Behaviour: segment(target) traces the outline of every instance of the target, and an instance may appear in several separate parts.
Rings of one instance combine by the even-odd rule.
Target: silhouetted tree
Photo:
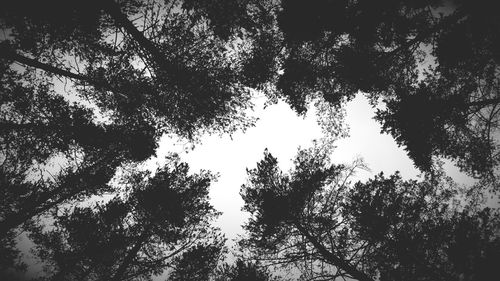
[[[24,229],[22,225],[66,202],[86,200],[89,196],[111,191],[112,187],[108,183],[115,173],[116,168],[124,163],[144,160],[153,155],[160,136],[166,133],[193,139],[200,132],[232,132],[238,128],[245,128],[253,121],[243,112],[249,105],[249,92],[238,79],[238,61],[231,58],[226,40],[221,40],[207,23],[207,18],[197,16],[176,1],[129,2],[101,1],[78,3],[56,0],[47,2],[12,1],[3,7],[0,12],[0,127],[0,164],[2,203],[0,207],[0,237],[3,245],[13,245],[11,231]],[[54,164],[63,167],[51,169]]]
[[[498,95],[500,52],[500,22],[491,1],[451,0],[349,1],[318,0],[312,3],[294,0],[270,1],[189,1],[193,7],[196,2],[200,14],[206,15],[221,35],[243,33],[242,38],[249,42],[251,52],[261,53],[260,57],[250,59],[245,69],[250,73],[258,69],[261,76],[254,77],[260,86],[270,83],[275,86],[276,94],[284,97],[297,112],[305,113],[310,96],[320,96],[337,108],[361,91],[370,97],[373,103],[383,105],[376,117],[382,123],[384,132],[389,133],[405,148],[417,167],[426,171],[432,169],[434,156],[455,159],[462,169],[477,177],[491,176],[498,163],[498,144],[494,137],[498,132]]]
[[[142,2],[118,3],[111,1],[90,1],[84,4],[55,1],[40,3],[13,2],[2,9],[0,25],[4,33],[1,43],[2,114],[0,125],[4,154],[13,154],[14,160],[5,165],[16,166],[20,160],[31,164],[33,160],[43,162],[58,152],[67,153],[72,149],[84,149],[83,154],[94,153],[101,156],[103,148],[115,160],[107,165],[111,171],[123,161],[144,159],[154,154],[155,142],[164,133],[173,133],[190,138],[203,131],[231,132],[237,128],[247,126],[251,120],[245,117],[243,109],[248,106],[249,93],[236,78],[235,65],[228,56],[226,41],[219,39],[205,23],[207,19],[192,16],[189,10],[181,8],[178,3],[154,1],[150,4]],[[91,110],[80,105],[71,105],[64,96],[89,103],[107,119],[97,125]],[[54,78],[70,80],[73,91],[67,94],[54,90]]]
[[[343,216],[351,219],[350,226],[355,235],[370,247],[365,265],[368,272],[377,272],[382,280],[494,280],[500,271],[494,264],[500,256],[500,239],[499,234],[500,220],[499,211],[470,205],[462,210],[451,206],[453,189],[435,191],[436,185],[433,181],[421,182],[402,180],[398,173],[387,178],[381,174],[365,183],[357,183],[349,193],[343,207]]]
[[[196,279],[189,278],[180,280],[204,280],[205,272],[218,259],[226,240],[209,224],[218,214],[208,202],[208,188],[213,177],[205,172],[189,175],[187,163],[180,163],[176,158],[165,167],[157,171],[152,177],[147,173],[134,173],[128,176],[123,183],[126,189],[132,190],[124,198],[116,197],[105,204],[97,204],[97,206],[68,208],[56,216],[54,226],[45,231],[43,226],[31,234],[37,245],[37,254],[46,265],[47,280],[151,280],[152,276],[171,271],[175,277],[181,272],[186,272]],[[199,260],[207,260],[208,264],[202,267],[190,267],[185,260],[195,254]]]
[[[229,0],[137,1],[88,1],[80,3],[56,0],[45,2],[13,1],[0,10],[0,196],[0,235],[3,267],[16,266],[15,231],[31,228],[31,221],[69,202],[83,202],[91,196],[113,191],[109,183],[118,167],[124,163],[142,161],[153,155],[159,138],[163,134],[173,134],[193,140],[201,132],[230,132],[251,125],[253,120],[244,114],[250,105],[250,87],[263,91],[271,98],[284,97],[297,112],[305,113],[310,96],[329,102],[334,110],[322,108],[319,112],[330,114],[360,91],[383,105],[376,117],[400,145],[404,145],[416,166],[426,171],[432,170],[434,157],[447,157],[458,161],[459,166],[470,174],[488,180],[493,178],[498,162],[498,73],[500,42],[499,21],[489,1],[454,0],[394,1],[292,1]],[[365,268],[359,269],[353,260],[345,261],[335,252],[329,254],[300,223],[289,225],[282,223],[298,216],[308,200],[322,187],[345,177],[351,169],[341,166],[323,166],[323,158],[313,159],[306,153],[299,157],[296,174],[274,178],[277,182],[261,182],[264,186],[280,185],[278,191],[245,192],[248,211],[255,212],[253,204],[268,210],[261,216],[267,227],[249,224],[266,237],[285,237],[299,233],[309,241],[320,261],[335,265],[339,272],[363,280],[371,279],[370,262],[360,262]],[[330,243],[352,243],[356,231],[347,229]],[[338,229],[330,219],[320,219],[316,224],[327,229]],[[215,255],[216,249],[200,248],[207,256],[206,262]],[[477,211],[464,215],[475,226]],[[266,156],[268,163],[270,174],[276,173],[272,158]],[[332,197],[349,198],[343,192],[331,191]],[[126,267],[117,266],[115,276],[122,276]],[[253,240],[261,246],[269,247],[266,240]],[[290,258],[302,261],[303,254],[298,253]],[[391,179],[397,187],[402,184],[396,177]],[[317,268],[318,262],[303,267]],[[87,215],[98,217],[101,211]],[[207,276],[205,270],[195,276]],[[50,169],[57,163],[61,168]]]
[[[359,280],[475,280],[479,277],[490,280],[499,274],[494,264],[500,252],[499,221],[500,217],[498,211],[471,204],[463,206],[452,203],[457,200],[457,186],[437,173],[421,181],[403,181],[398,173],[387,178],[381,174],[365,183],[359,182],[353,185],[350,178],[356,166],[350,167],[329,164],[328,158],[317,148],[299,151],[294,168],[287,174],[281,172],[277,164],[277,159],[267,152],[256,168],[248,171],[249,177],[248,183],[242,187],[241,194],[245,201],[244,210],[252,215],[245,227],[249,236],[241,241],[241,245],[253,253],[252,257],[269,265],[280,265],[287,269],[298,268],[306,279],[328,280],[343,277]]]
[[[191,17],[188,10],[181,9],[175,1],[145,3],[141,1],[122,3],[108,1],[93,1],[83,4],[54,1],[42,4],[25,5],[23,1],[14,3],[2,11],[2,27],[9,33],[2,43],[2,56],[6,64],[14,62],[40,70],[45,74],[73,80],[77,87],[77,95],[94,102],[104,110],[111,110],[116,119],[133,115],[151,122],[151,118],[158,118],[157,125],[170,131],[189,136],[202,129],[228,129],[239,120],[240,112],[235,110],[240,106],[244,108],[248,97],[241,85],[235,78],[231,63],[227,56],[223,41],[212,35],[213,31],[206,26],[203,18]]]
[[[26,270],[27,264],[21,260],[21,254],[16,244],[15,237],[15,233],[12,231],[7,232],[9,233],[4,234],[4,238],[0,247],[0,278],[7,280],[14,278],[16,271],[22,271]]]
[[[383,100],[387,107],[379,111],[377,119],[383,124],[383,131],[392,134],[398,143],[404,146],[417,167],[427,171],[431,168],[433,155],[457,159],[460,167],[474,175],[486,176],[498,162],[498,153],[493,135],[498,132],[498,68],[500,61],[500,23],[489,1],[384,1],[380,3],[371,1],[317,1],[313,4],[298,1],[286,0],[281,2],[283,9],[279,14],[279,25],[284,35],[284,44],[290,52],[284,63],[284,72],[277,85],[299,112],[303,110],[306,95],[318,91],[334,104],[350,99],[359,91],[365,92],[375,100]]]

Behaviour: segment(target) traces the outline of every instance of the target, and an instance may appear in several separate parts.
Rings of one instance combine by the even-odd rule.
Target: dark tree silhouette
[[[89,196],[111,191],[112,187],[108,184],[118,167],[124,163],[144,160],[153,155],[160,136],[166,133],[193,139],[201,132],[230,132],[247,126],[253,121],[243,112],[249,105],[249,92],[238,79],[238,60],[230,58],[227,41],[216,36],[205,17],[195,16],[193,12],[175,1],[130,2],[92,1],[77,3],[56,0],[42,3],[26,1],[10,1],[0,11],[0,141],[0,167],[2,203],[0,207],[0,237],[3,245],[13,245],[14,231],[25,230],[28,222],[65,203],[86,200]],[[55,169],[49,167],[55,164],[63,167]]]
[[[249,236],[241,241],[241,245],[252,252],[252,257],[268,265],[279,265],[288,270],[298,268],[306,279],[332,280],[340,277],[365,280],[493,280],[499,273],[495,263],[500,252],[499,221],[499,212],[473,203],[462,206],[453,202],[458,200],[457,187],[437,172],[421,181],[403,181],[398,173],[386,178],[382,173],[366,183],[350,184],[350,178],[355,168],[328,164],[328,159],[317,148],[300,151],[295,161],[295,167],[287,174],[281,172],[277,164],[277,159],[267,152],[256,168],[248,171],[249,177],[248,183],[242,187],[241,195],[245,201],[244,210],[252,215],[245,227]]]
[[[382,108],[376,114],[384,132],[391,134],[407,151],[417,167],[428,172],[434,170],[436,156],[456,159],[461,169],[499,189],[493,180],[499,163],[498,136],[499,101],[500,22],[490,1],[454,0],[348,1],[240,0],[120,1],[110,0],[77,2],[57,0],[34,3],[20,0],[2,6],[0,20],[0,271],[22,267],[14,241],[19,232],[29,230],[39,245],[39,254],[56,268],[53,278],[102,279],[147,278],[165,266],[161,246],[186,238],[161,223],[179,224],[185,217],[170,216],[170,211],[197,208],[198,220],[187,225],[206,225],[211,215],[202,218],[199,198],[206,195],[155,189],[155,178],[144,189],[140,182],[128,198],[117,198],[95,210],[80,207],[62,214],[57,211],[62,206],[84,202],[92,196],[117,191],[110,182],[119,166],[148,159],[154,154],[160,135],[171,134],[194,141],[201,132],[230,132],[250,126],[254,120],[244,113],[251,105],[251,87],[264,92],[273,100],[281,96],[299,113],[305,113],[310,96],[328,102],[332,109],[319,109],[329,117],[343,114],[330,114],[361,91]],[[306,277],[325,273],[325,278],[347,276],[360,280],[373,280],[374,276],[389,280],[418,276],[421,280],[477,279],[495,269],[489,263],[497,256],[498,242],[492,231],[498,217],[494,211],[469,208],[457,210],[445,205],[439,214],[428,208],[451,198],[446,192],[439,193],[439,180],[402,181],[397,174],[387,179],[382,175],[364,184],[351,185],[345,182],[353,168],[326,164],[324,156],[302,151],[290,176],[280,172],[273,157],[267,154],[256,170],[250,171],[251,181],[243,190],[247,210],[254,215],[247,227],[251,234],[245,245],[255,249],[284,250],[284,264],[297,263]],[[172,279],[207,279],[220,251],[220,239],[212,243],[200,243],[172,259]],[[35,221],[43,215],[53,216],[58,232],[41,228]],[[166,183],[174,172],[179,179],[188,179],[183,168],[157,174]],[[81,230],[82,225],[104,229],[90,242]],[[109,246],[109,256],[89,255],[85,251]],[[409,236],[393,229],[414,226]],[[187,260],[196,257],[197,270]],[[101,223],[107,215],[110,225]],[[108,243],[113,235],[117,244]],[[476,243],[471,249],[466,242]]]
[[[306,112],[308,96],[321,96],[336,108],[351,99],[360,91],[370,97],[373,103],[385,105],[377,114],[377,119],[382,123],[384,132],[389,133],[405,148],[417,167],[428,172],[433,166],[435,157],[444,157],[456,160],[462,169],[477,177],[491,176],[498,163],[498,144],[494,137],[498,134],[498,95],[500,52],[500,22],[491,1],[453,0],[425,0],[377,1],[321,0],[310,2],[293,0],[271,1],[219,1],[209,7],[198,2],[200,13],[207,16],[222,34],[243,32],[250,43],[252,52],[263,54],[258,58],[252,58],[245,69],[251,72],[258,69],[261,76],[247,75],[262,85],[270,82],[298,113]]]
[[[154,117],[161,119],[158,126],[189,136],[202,129],[212,129],[230,130],[231,125],[237,122],[240,112],[235,112],[238,107],[245,107],[247,97],[239,82],[235,80],[233,67],[227,57],[223,41],[214,36],[204,23],[204,18],[191,17],[188,10],[180,9],[175,2],[165,3],[158,1],[148,4],[142,2],[120,3],[108,1],[92,1],[84,4],[70,4],[60,0],[42,4],[27,5],[21,1],[14,3],[2,11],[2,27],[11,34],[2,42],[2,57],[5,63],[13,62],[41,70],[45,73],[73,80],[78,87],[78,93],[82,98],[91,100],[104,109],[113,111],[117,118],[133,115],[150,121]],[[140,25],[129,19],[134,18]]]
[[[127,177],[123,184],[132,191],[123,199],[117,196],[106,204],[98,204],[94,207],[82,207],[68,208],[59,215],[55,215],[56,221],[48,232],[43,226],[33,231],[31,235],[37,244],[37,254],[46,265],[47,280],[151,280],[152,276],[173,271],[172,276],[179,276],[180,272],[187,272],[188,276],[195,277],[181,280],[204,280],[205,269],[214,267],[224,246],[225,239],[209,224],[218,214],[208,202],[208,189],[213,176],[204,172],[199,174],[189,175],[187,165],[174,158],[170,164],[157,172],[149,179],[149,174],[135,172]],[[186,258],[195,256],[206,263],[191,267],[186,262]]]
[[[499,272],[494,262],[500,257],[499,216],[498,210],[469,206],[464,209],[456,209],[451,206],[453,198],[449,195],[453,190],[441,190],[441,194],[435,191],[436,185],[433,181],[423,182],[411,181],[403,181],[398,173],[387,178],[381,174],[365,183],[357,183],[347,196],[347,201],[343,206],[345,217],[352,218],[350,225],[355,235],[371,246],[366,262],[367,270],[371,272],[378,272],[381,280],[494,280]]]
[[[334,103],[353,97],[357,91],[365,92],[374,99],[383,99],[388,106],[377,115],[384,126],[384,131],[392,134],[400,144],[404,145],[417,167],[427,171],[431,168],[433,156],[443,156],[458,160],[461,167],[472,174],[484,175],[492,170],[498,161],[493,135],[497,132],[498,79],[500,22],[492,11],[491,2],[485,1],[385,1],[381,3],[370,1],[318,1],[311,5],[298,1],[283,1],[279,24],[284,34],[285,44],[291,51],[284,64],[284,73],[278,84],[293,106],[299,110],[303,107],[304,96],[313,91],[321,91],[326,99]],[[425,71],[425,66],[433,65]]]

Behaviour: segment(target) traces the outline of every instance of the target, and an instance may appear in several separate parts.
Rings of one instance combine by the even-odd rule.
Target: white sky
[[[312,145],[312,140],[322,138],[322,133],[314,114],[310,112],[305,117],[299,117],[285,102],[280,102],[265,109],[260,108],[254,113],[260,118],[255,126],[244,132],[239,132],[233,135],[232,139],[228,136],[207,136],[202,139],[202,143],[195,146],[193,150],[186,151],[182,146],[176,145],[169,139],[163,139],[158,150],[158,159],[162,159],[165,154],[172,151],[178,152],[183,160],[189,164],[192,172],[196,172],[203,168],[219,174],[219,180],[212,185],[210,193],[211,201],[215,208],[223,213],[217,222],[228,239],[234,239],[243,232],[241,226],[248,216],[242,211],[243,201],[239,194],[240,186],[246,182],[246,168],[254,168],[262,158],[265,147],[278,159],[281,169],[286,171],[291,167],[293,159],[299,146],[308,147]],[[364,96],[358,95],[355,99],[348,103],[346,109],[347,115],[345,120],[350,128],[350,137],[337,141],[332,157],[333,163],[351,163],[356,157],[362,157],[371,171],[360,171],[357,175],[357,179],[365,180],[382,171],[386,174],[391,174],[399,170],[403,177],[407,179],[416,177],[419,173],[415,168],[403,149],[399,148],[391,136],[380,133],[380,124],[373,119],[374,111]],[[460,175],[455,168],[449,164],[445,166],[451,171],[452,175]],[[466,178],[455,178],[461,181]]]
[[[242,210],[243,202],[239,194],[240,188],[247,178],[246,169],[255,167],[262,158],[265,147],[278,159],[281,169],[287,172],[292,166],[292,161],[299,147],[310,147],[313,140],[324,136],[313,112],[309,112],[305,117],[299,117],[285,102],[279,102],[264,109],[257,106],[254,115],[259,117],[259,121],[245,132],[238,132],[231,137],[214,135],[203,137],[201,143],[196,145],[192,150],[165,137],[160,142],[156,158],[148,160],[146,165],[152,168],[160,163],[169,152],[178,152],[182,160],[190,164],[190,172],[195,173],[203,169],[219,174],[218,181],[212,184],[210,194],[212,204],[222,214],[216,223],[221,229],[229,240],[229,246],[233,246],[238,234],[244,234],[241,225],[245,223],[247,216]],[[402,148],[399,148],[391,136],[380,133],[380,124],[373,120],[374,111],[364,96],[360,95],[347,104],[345,122],[350,126],[349,137],[337,141],[332,156],[333,163],[351,163],[355,158],[362,157],[371,171],[360,170],[356,176],[356,180],[365,180],[382,171],[386,174],[391,174],[398,170],[405,179],[414,178],[419,174]],[[448,162],[445,167],[451,176],[458,182],[471,183],[471,179],[466,177]],[[36,276],[41,274],[41,265],[33,259],[27,276]],[[24,238],[19,245],[26,254],[33,245]]]

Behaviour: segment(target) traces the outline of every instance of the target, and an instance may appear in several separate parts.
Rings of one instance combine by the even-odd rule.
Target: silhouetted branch
[[[342,269],[348,274],[354,278],[360,281],[375,281],[371,277],[366,274],[350,264],[342,258],[329,251],[318,241],[299,223],[295,221],[294,226],[299,230],[301,234],[305,236],[310,243],[316,248],[323,258],[332,264]]]
[[[95,84],[92,80],[85,76],[66,70],[38,61],[38,60],[26,57],[17,53],[9,46],[8,42],[2,42],[0,45],[0,57],[12,60],[25,65],[43,70],[47,72],[72,79],[90,83],[91,84]]]

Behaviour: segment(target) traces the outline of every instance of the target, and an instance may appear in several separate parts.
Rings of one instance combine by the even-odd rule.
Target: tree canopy
[[[383,132],[390,133],[406,150],[418,168],[429,172],[438,156],[455,160],[463,170],[476,177],[492,177],[498,164],[498,144],[495,137],[498,133],[498,89],[500,50],[500,22],[494,11],[493,2],[461,0],[445,1],[434,0],[416,1],[409,0],[376,2],[368,0],[348,1],[317,0],[312,3],[294,0],[270,1],[218,1],[213,2],[197,1],[200,13],[208,17],[212,25],[223,34],[244,32],[243,38],[250,42],[252,54],[260,54],[244,69],[257,70],[256,88],[263,88],[270,83],[275,89],[274,94],[284,98],[300,114],[307,110],[309,96],[320,96],[334,107],[339,107],[360,92],[365,93],[379,109],[377,116],[383,127]],[[223,20],[219,18],[222,13],[226,15]]]
[[[492,263],[499,258],[498,209],[487,208],[473,200],[471,190],[463,192],[440,171],[439,162],[443,157],[455,161],[461,170],[482,181],[476,187],[479,197],[498,192],[499,142],[500,21],[492,1],[452,0],[314,0],[184,0],[146,1],[94,0],[82,2],[55,0],[36,2],[21,0],[2,5],[0,17],[0,278],[9,271],[26,269],[15,241],[24,232],[35,244],[35,253],[46,265],[46,280],[147,280],[166,271],[170,280],[274,280],[266,266],[298,267],[304,279],[320,280],[347,277],[359,280],[477,280],[499,273]],[[425,175],[421,180],[404,180],[398,173],[388,176],[380,174],[365,182],[351,183],[350,178],[360,163],[353,166],[331,164],[324,146],[300,151],[289,174],[279,170],[277,160],[267,150],[241,191],[250,220],[246,226],[248,237],[240,243],[258,263],[241,260],[221,268],[218,264],[225,254],[224,239],[211,223],[217,214],[208,201],[208,187],[214,178],[208,171],[190,175],[187,165],[175,157],[152,175],[136,167],[155,155],[161,136],[169,135],[195,143],[206,133],[230,134],[251,127],[256,119],[249,115],[255,92],[264,93],[269,103],[284,100],[300,115],[315,105],[323,129],[335,136],[343,135],[343,106],[361,92],[370,99],[383,132],[390,134]],[[91,201],[104,194],[114,199],[99,203]],[[116,173],[136,166],[129,174]]]
[[[290,173],[284,173],[279,169],[277,160],[267,151],[255,169],[248,170],[248,183],[242,186],[241,193],[245,201],[244,210],[250,213],[250,221],[245,225],[248,235],[240,243],[243,248],[249,250],[253,259],[289,270],[298,267],[304,280],[334,280],[338,278],[350,278],[358,280],[494,280],[499,272],[495,264],[500,252],[499,219],[498,210],[482,206],[470,198],[460,204],[458,187],[442,174],[435,174],[420,181],[402,179],[398,173],[387,177],[381,173],[366,182],[351,183],[351,178],[359,163],[350,167],[329,164],[328,158],[316,149],[300,150]]]
[[[44,230],[47,226],[33,230],[31,235],[37,246],[36,253],[46,264],[47,280],[150,280],[152,276],[160,275],[169,270],[174,272],[174,277],[186,271],[192,276],[198,268],[211,270],[214,266],[207,265],[186,269],[186,256],[206,254],[210,258],[202,259],[216,263],[223,249],[225,239],[210,223],[218,214],[208,202],[208,189],[213,176],[207,173],[188,175],[188,165],[174,158],[169,165],[157,171],[153,176],[142,173],[133,173],[123,182],[124,187],[131,190],[125,198],[115,197],[106,203],[88,207],[77,207],[60,210],[53,227],[49,230]],[[181,276],[181,280],[207,280],[203,278],[186,278]]]
[[[317,1],[313,4],[297,1],[281,1],[282,10],[278,13],[278,23],[284,35],[284,45],[290,51],[284,62],[284,72],[277,83],[282,92],[300,112],[304,106],[304,95],[318,91],[334,104],[353,97],[360,90],[376,101],[381,101],[386,107],[378,111],[377,118],[383,125],[383,131],[391,134],[399,144],[404,146],[416,166],[424,170],[429,170],[435,156],[445,157],[457,160],[462,168],[474,175],[491,172],[497,164],[497,146],[494,136],[497,132],[498,79],[500,22],[492,11],[491,2],[455,1],[339,1]]]
[[[229,132],[246,127],[253,121],[243,112],[249,105],[249,91],[238,79],[237,62],[231,59],[228,40],[220,39],[206,23],[206,19],[198,17],[175,1],[132,2],[94,1],[82,3],[70,3],[66,1],[51,1],[44,3],[32,3],[28,1],[13,1],[5,6],[0,13],[1,40],[0,45],[0,80],[1,104],[0,125],[1,165],[0,169],[2,201],[0,212],[0,238],[7,257],[16,256],[12,240],[17,231],[26,229],[31,221],[69,202],[85,201],[92,196],[116,191],[109,183],[118,167],[131,162],[143,161],[154,155],[160,135],[169,134],[193,140],[203,132]]]

